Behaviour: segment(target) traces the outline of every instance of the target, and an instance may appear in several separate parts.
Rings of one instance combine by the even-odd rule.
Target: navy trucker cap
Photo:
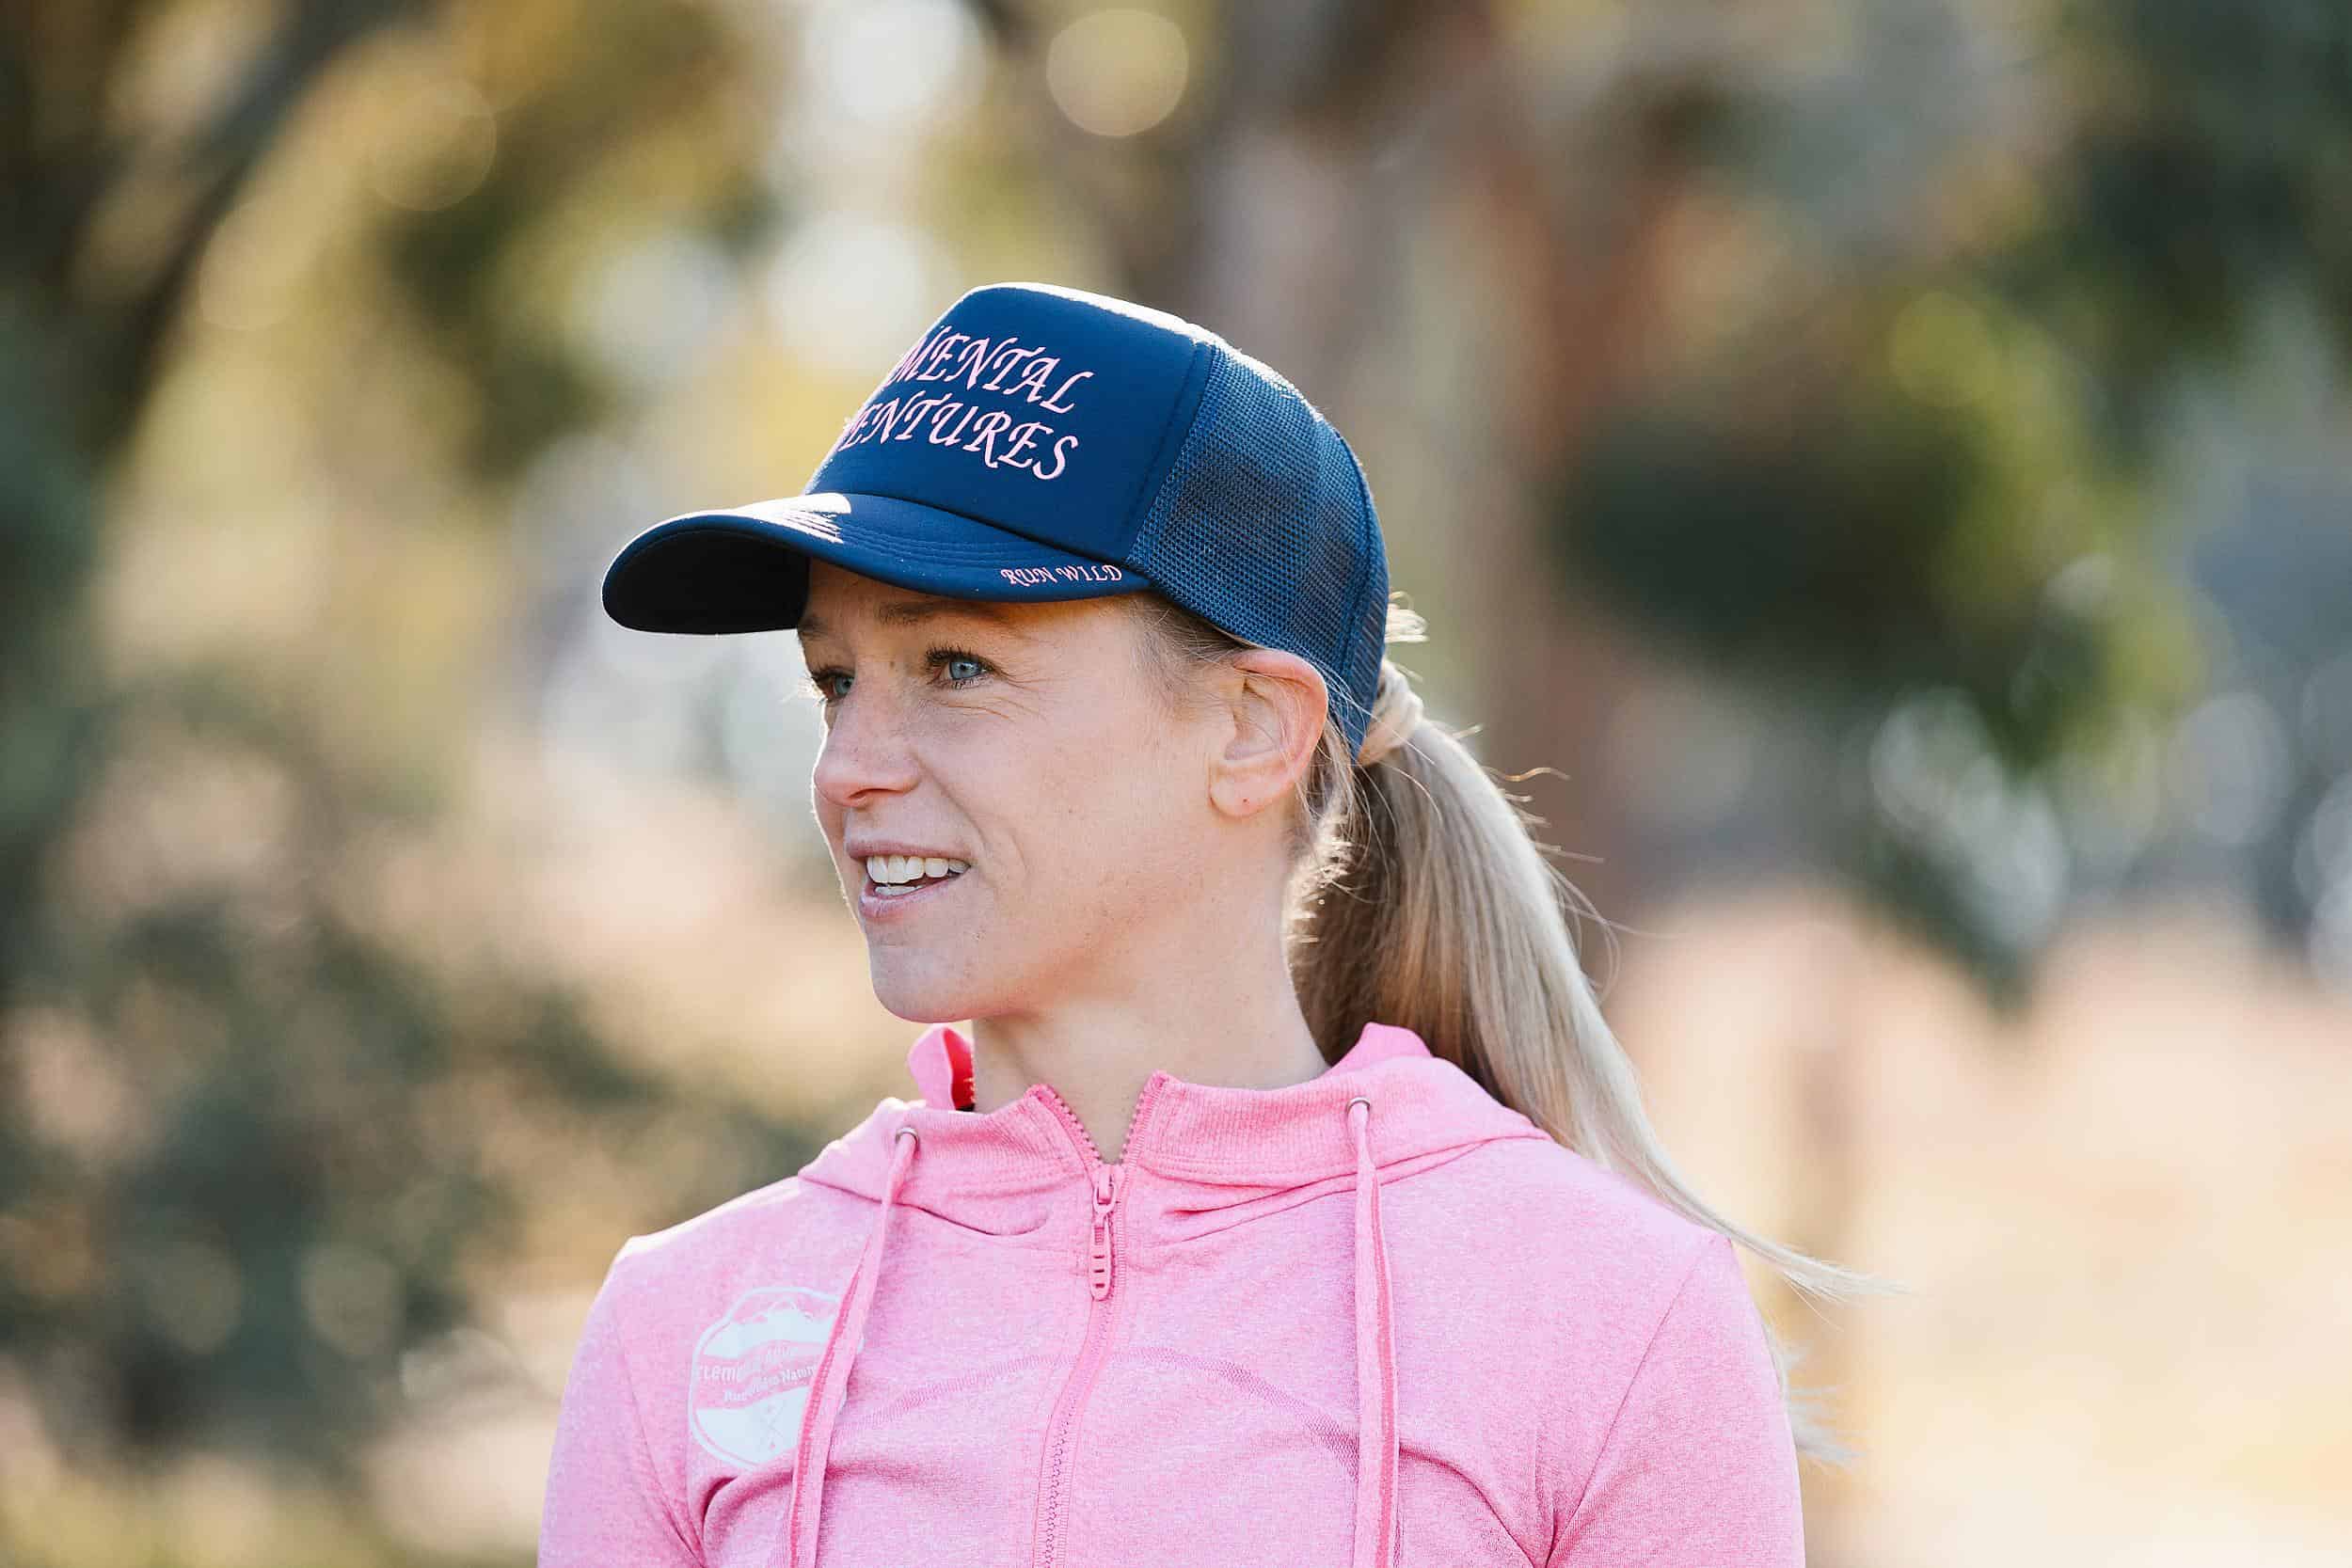
[[[960,298],[895,366],[850,421],[799,496],[682,515],[646,529],[621,549],[604,576],[602,605],[620,626],[649,631],[710,634],[794,628],[804,608],[811,556],[903,588],[987,601],[1065,600],[1152,589],[1247,641],[1300,654],[1321,672],[1351,749],[1361,748],[1385,649],[1388,580],[1384,544],[1361,468],[1339,433],[1288,381],[1208,331],[1167,313],[1072,289],[1021,282],[982,287]]]

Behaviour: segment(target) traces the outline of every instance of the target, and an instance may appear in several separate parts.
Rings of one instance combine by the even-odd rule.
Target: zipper
[[[1105,1162],[1081,1121],[1050,1085],[1040,1085],[1043,1099],[1062,1122],[1087,1166],[1091,1200],[1088,1282],[1089,1299],[1087,1326],[1078,1357],[1066,1382],[1050,1424],[1032,1560],[1036,1568],[1053,1568],[1060,1560],[1066,1520],[1064,1514],[1073,1435],[1104,1354],[1113,1308],[1108,1304],[1115,1282],[1118,1231],[1116,1212],[1126,1184],[1129,1164]],[[1164,1074],[1155,1071],[1147,1081],[1135,1107],[1121,1156],[1128,1154]]]
[[[1089,1289],[1092,1299],[1099,1302],[1108,1296],[1112,1281],[1111,1215],[1119,1196],[1124,1173],[1122,1165],[1097,1164],[1093,1172],[1094,1203],[1089,1249]]]

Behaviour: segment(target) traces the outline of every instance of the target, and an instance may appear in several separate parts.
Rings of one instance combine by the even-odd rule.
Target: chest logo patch
[[[797,1447],[816,1370],[840,1306],[839,1295],[801,1287],[782,1286],[752,1289],[702,1334],[695,1347],[689,1393],[689,1421],[696,1441],[714,1457],[752,1466],[787,1456]]]

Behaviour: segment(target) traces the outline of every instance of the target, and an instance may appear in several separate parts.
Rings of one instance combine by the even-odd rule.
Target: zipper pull
[[[1118,1170],[1111,1166],[1098,1164],[1093,1172],[1093,1216],[1090,1247],[1089,1290],[1093,1299],[1099,1300],[1107,1296],[1112,1283],[1111,1212],[1119,1196]]]

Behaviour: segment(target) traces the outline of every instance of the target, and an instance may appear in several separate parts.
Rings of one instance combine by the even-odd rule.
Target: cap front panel
[[[1052,291],[1015,286],[982,289],[965,296],[906,354],[848,423],[808,485],[811,491],[885,496],[944,509],[1097,561],[1123,559],[1135,530],[1139,493],[1179,402],[1199,341],[1140,313],[1129,314]]]

